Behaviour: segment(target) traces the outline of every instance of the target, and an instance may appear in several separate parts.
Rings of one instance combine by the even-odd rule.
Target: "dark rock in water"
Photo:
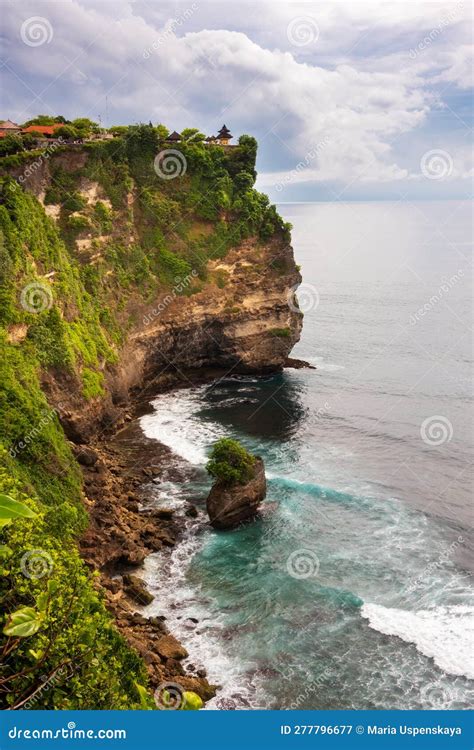
[[[256,457],[255,462],[255,470],[253,478],[244,484],[234,484],[230,485],[217,481],[212,487],[207,500],[207,509],[212,527],[219,529],[231,529],[256,515],[260,504],[266,496],[266,483],[263,459]]]
[[[303,360],[296,359],[288,357],[285,362],[284,367],[294,369],[318,369],[313,365]]]
[[[159,519],[164,520],[171,520],[174,514],[174,509],[164,508],[157,508],[152,510],[147,514],[151,516],[150,517]]]
[[[194,505],[190,504],[186,507],[185,514],[188,517],[196,518],[198,515],[198,510]]]
[[[150,604],[154,598],[152,594],[147,590],[143,581],[137,576],[131,574],[123,575],[124,589],[126,594],[133,600],[142,605]]]

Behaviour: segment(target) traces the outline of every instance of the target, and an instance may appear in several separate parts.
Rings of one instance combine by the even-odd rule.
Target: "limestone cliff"
[[[163,146],[153,126],[136,126],[114,142],[62,147],[48,154],[22,154],[0,159],[0,491],[29,504],[38,517],[2,529],[0,542],[7,554],[8,575],[0,580],[0,600],[8,602],[6,611],[44,601],[46,586],[55,592],[39,631],[30,638],[27,649],[15,648],[9,657],[10,707],[15,707],[37,693],[41,675],[57,675],[66,664],[75,674],[56,690],[42,693],[36,708],[138,708],[141,700],[136,686],[172,680],[208,699],[214,689],[199,675],[185,675],[179,662],[154,646],[168,634],[162,621],[152,622],[134,612],[129,600],[130,588],[107,576],[112,565],[139,565],[150,551],[174,544],[180,526],[171,519],[139,512],[137,492],[148,469],[133,452],[136,439],[121,453],[103,442],[124,420],[129,403],[139,394],[206,376],[241,372],[264,373],[282,368],[301,331],[301,317],[294,294],[300,279],[289,241],[289,230],[267,198],[254,190],[256,141],[245,135],[234,149],[207,148],[204,144],[179,144],[186,170],[174,180],[163,180],[153,167],[156,153]],[[42,553],[46,573],[37,580],[24,577],[20,563],[27,550]],[[100,572],[100,595],[88,573],[88,566]],[[111,624],[104,601],[129,645]],[[35,669],[30,666],[33,653],[44,653]],[[164,454],[158,473],[171,458]],[[9,646],[0,635],[0,649]]]

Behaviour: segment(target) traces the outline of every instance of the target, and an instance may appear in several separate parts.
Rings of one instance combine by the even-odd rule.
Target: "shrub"
[[[208,473],[222,483],[230,485],[239,483],[243,484],[248,481],[254,476],[255,466],[255,457],[246,450],[238,441],[228,438],[222,438],[215,443],[212,449],[209,460],[206,466]]]
[[[286,327],[287,328],[276,328],[271,330],[270,332],[272,336],[283,338],[287,338],[290,337],[291,333],[290,329]]]

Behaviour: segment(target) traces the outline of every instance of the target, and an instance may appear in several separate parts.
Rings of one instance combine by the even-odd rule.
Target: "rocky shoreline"
[[[209,684],[202,669],[183,668],[181,661],[188,655],[186,649],[168,630],[165,615],[146,618],[136,610],[153,600],[140,578],[140,567],[148,555],[163,549],[174,547],[180,539],[184,525],[172,510],[158,508],[147,510],[142,505],[145,495],[144,484],[165,474],[178,482],[185,481],[186,471],[169,449],[157,441],[148,439],[142,432],[137,420],[144,411],[144,403],[138,403],[133,415],[128,411],[118,429],[84,444],[73,447],[83,472],[88,514],[90,518],[89,526],[80,543],[81,555],[90,568],[99,572],[98,584],[103,592],[106,605],[113,616],[120,632],[142,657],[147,667],[150,685],[154,689],[165,683],[177,683],[185,690],[192,690],[205,701],[215,696],[216,686]],[[184,514],[195,515],[198,511],[191,504],[183,509]]]
[[[157,507],[147,508],[148,495],[146,485],[161,478],[181,484],[188,480],[190,468],[164,444],[145,436],[138,422],[139,417],[151,410],[150,400],[160,392],[190,387],[190,380],[182,381],[173,379],[152,391],[148,387],[120,411],[114,426],[82,443],[71,445],[83,472],[87,511],[90,519],[88,529],[80,541],[80,553],[87,565],[99,573],[98,584],[103,592],[106,605],[113,616],[120,632],[142,657],[147,667],[150,684],[153,689],[167,682],[178,683],[185,690],[194,690],[205,702],[215,696],[218,686],[209,683],[202,668],[183,667],[182,662],[188,655],[186,649],[167,628],[165,615],[144,617],[137,609],[149,604],[152,598],[141,578],[141,567],[148,556],[161,550],[171,549],[179,543],[183,534],[187,516],[196,517],[200,511],[190,502],[180,511]],[[214,382],[222,372],[212,369],[189,374],[193,385]],[[312,367],[298,359],[298,367]],[[295,367],[290,360],[287,367]]]

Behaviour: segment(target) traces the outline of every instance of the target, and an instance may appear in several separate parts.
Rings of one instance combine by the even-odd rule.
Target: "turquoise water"
[[[158,397],[154,412],[141,419],[145,433],[168,444],[193,467],[186,487],[164,483],[153,490],[161,506],[166,501],[179,512],[186,498],[203,507],[208,484],[203,468],[209,446],[220,435],[236,436],[264,458],[269,487],[261,519],[233,532],[217,533],[208,528],[203,515],[188,524],[182,544],[168,556],[153,555],[147,562],[147,578],[158,599],[148,609],[165,614],[190,651],[190,663],[207,667],[210,679],[223,685],[211,708],[465,708],[472,701],[472,547],[470,542],[471,494],[470,342],[468,326],[472,299],[469,286],[470,230],[466,204],[287,205],[279,209],[294,225],[295,257],[302,267],[306,312],[303,336],[293,355],[310,360],[319,369],[291,371],[269,378],[228,378],[214,384]],[[429,309],[413,323],[413,317],[425,303]]]

